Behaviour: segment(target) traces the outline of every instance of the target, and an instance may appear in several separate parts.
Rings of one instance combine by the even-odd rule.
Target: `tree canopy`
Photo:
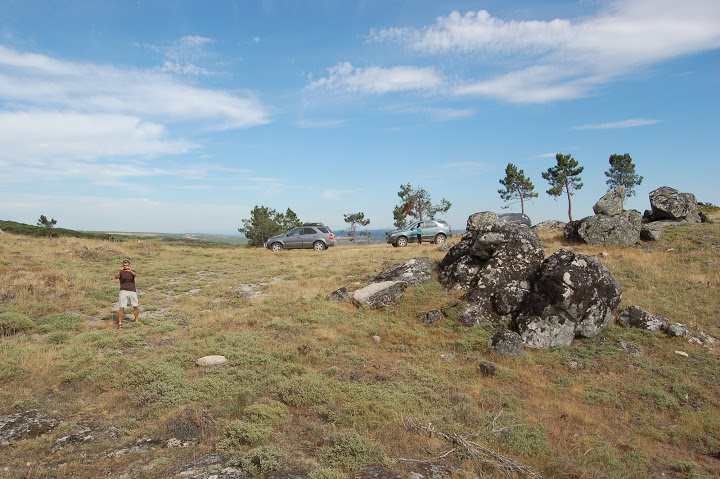
[[[349,230],[348,235],[350,242],[357,243],[357,236],[370,236],[370,232],[366,231],[358,232],[358,226],[366,226],[370,223],[370,219],[366,219],[363,212],[357,212],[359,213],[344,214],[344,220],[349,226]]]
[[[525,175],[523,170],[518,170],[514,164],[508,163],[505,171],[506,177],[498,181],[506,188],[497,190],[502,199],[507,202],[508,201],[519,200],[521,204],[521,211],[524,215],[525,200],[538,197],[538,194],[534,192],[534,185]]]
[[[45,227],[48,238],[52,238],[52,229],[58,222],[54,219],[48,220],[45,215],[41,215],[37,222],[37,226]]]
[[[570,155],[564,155],[557,152],[556,157],[557,165],[542,173],[542,177],[549,182],[551,188],[547,190],[547,194],[558,197],[565,191],[568,201],[568,216],[570,221],[572,221],[572,207],[571,198],[573,190],[578,190],[582,188],[583,184],[579,175],[584,169],[584,167],[578,166],[578,162]]]
[[[262,246],[268,238],[290,230],[291,229],[302,224],[295,213],[289,207],[285,213],[279,213],[275,210],[265,206],[256,206],[251,211],[249,219],[242,219],[243,227],[237,229],[248,238],[248,246]]]
[[[402,202],[393,209],[394,225],[399,229],[404,228],[407,223],[407,218],[411,217],[417,220],[423,220],[426,216],[432,219],[439,213],[447,212],[452,206],[450,202],[443,198],[438,204],[433,205],[429,192],[422,188],[413,188],[409,182],[405,185],[401,185],[398,194]]]
[[[606,182],[609,191],[619,186],[625,186],[625,199],[635,195],[635,186],[639,186],[643,182],[643,177],[635,174],[635,166],[629,153],[622,154],[624,155],[612,154],[609,158],[610,168],[604,173],[607,178]]]

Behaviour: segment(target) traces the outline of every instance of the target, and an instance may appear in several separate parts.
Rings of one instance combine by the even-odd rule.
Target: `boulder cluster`
[[[613,319],[613,312],[619,304],[622,296],[621,285],[598,258],[577,254],[563,248],[545,259],[540,239],[534,230],[525,226],[498,222],[496,213],[482,212],[473,215],[468,219],[467,230],[460,242],[453,246],[438,266],[440,282],[448,289],[466,289],[467,293],[463,295],[460,322],[468,326],[491,322],[507,325],[511,329],[494,340],[502,347],[493,344],[496,350],[517,350],[510,337],[515,333],[526,347],[543,348],[570,344],[574,337],[592,337],[604,329]]]
[[[672,187],[664,186],[650,192],[649,197],[651,209],[645,211],[642,215],[636,210],[623,210],[625,191],[624,186],[619,186],[605,195],[592,207],[595,215],[568,222],[564,228],[564,234],[567,240],[584,242],[588,244],[622,247],[634,245],[641,240],[650,241],[658,240],[664,227],[669,224],[710,222],[709,218],[701,213],[696,213],[699,204],[692,193],[682,193]]]

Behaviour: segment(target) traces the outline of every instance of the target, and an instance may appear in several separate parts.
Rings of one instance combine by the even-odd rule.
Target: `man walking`
[[[423,232],[421,228],[422,223],[421,222],[417,224],[417,228],[416,232],[418,244],[421,245],[422,243],[422,236]]]
[[[134,321],[139,322],[139,307],[135,283],[135,278],[137,274],[130,266],[130,261],[126,259],[122,263],[122,267],[115,276],[115,279],[119,279],[120,283],[118,322],[118,329],[122,329],[122,324],[124,315],[124,311],[129,301],[134,310]]]

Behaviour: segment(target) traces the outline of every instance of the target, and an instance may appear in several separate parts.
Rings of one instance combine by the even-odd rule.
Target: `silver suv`
[[[417,242],[417,236],[416,232],[419,223],[422,230],[422,240],[439,244],[444,243],[447,238],[452,236],[452,230],[448,223],[442,220],[437,220],[433,219],[414,222],[406,228],[394,231],[387,235],[386,242],[396,247],[405,247],[409,243]]]
[[[337,242],[331,229],[321,223],[306,223],[301,226],[295,228],[284,234],[271,237],[264,243],[264,247],[276,252],[280,251],[284,248],[290,249],[297,248],[303,248],[314,249],[321,252],[331,246],[336,246]]]

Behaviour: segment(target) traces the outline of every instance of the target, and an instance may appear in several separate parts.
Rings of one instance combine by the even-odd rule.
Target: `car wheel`
[[[446,241],[446,237],[443,233],[436,235],[435,240],[435,244],[442,244]]]
[[[407,246],[408,241],[407,238],[403,237],[399,237],[396,241],[396,245],[399,247],[403,247]]]
[[[326,247],[324,243],[320,241],[316,241],[313,245],[313,248],[317,251],[322,251],[326,249]]]
[[[277,242],[272,244],[270,249],[274,252],[278,252],[282,250],[283,248],[282,244]]]

